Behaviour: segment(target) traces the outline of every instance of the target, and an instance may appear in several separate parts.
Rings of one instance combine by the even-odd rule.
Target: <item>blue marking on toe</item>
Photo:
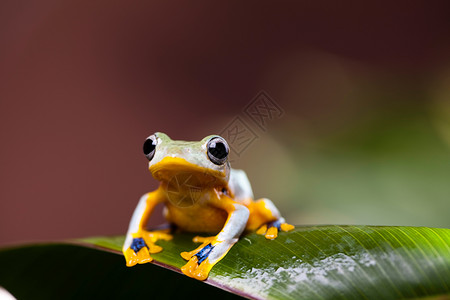
[[[196,254],[194,255],[198,258],[198,262],[196,263],[200,264],[207,258],[214,247],[210,244],[209,244],[204,247]]]
[[[145,242],[143,238],[134,238],[130,247],[135,253],[137,253],[144,247],[148,247]]]
[[[272,227],[276,227],[280,232],[281,228],[281,222],[278,220],[274,220],[276,221],[273,221],[269,223],[268,223],[267,227],[269,228]]]

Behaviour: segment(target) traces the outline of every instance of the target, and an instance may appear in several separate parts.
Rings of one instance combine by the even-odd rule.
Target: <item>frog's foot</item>
[[[233,245],[235,241],[231,242],[227,241],[217,241],[217,237],[198,237],[198,236],[193,239],[194,242],[200,242],[203,244],[191,252],[182,252],[181,255],[185,260],[189,260],[187,264],[180,269],[186,275],[192,278],[199,280],[205,280],[208,276],[210,271],[214,265],[222,259]]]
[[[256,232],[257,234],[261,235],[265,235],[266,240],[267,239],[273,239],[277,238],[279,230],[286,232],[294,229],[294,226],[287,223],[285,223],[283,218],[279,219],[265,224],[259,228]]]
[[[150,255],[149,248],[143,238],[133,238],[132,242],[129,248],[127,249],[123,252],[126,260],[126,265],[129,267],[133,266],[139,263],[139,264],[143,264],[149,262],[153,260]]]
[[[189,260],[195,255],[202,249],[209,244],[216,238],[215,236],[209,237],[205,237],[195,236],[192,240],[193,242],[198,243],[203,243],[197,248],[189,252],[183,252],[179,254],[186,260]]]
[[[165,240],[171,240],[172,236],[165,231],[144,231],[140,234],[134,235],[130,247],[124,251],[124,254],[126,261],[127,266],[131,267],[137,264],[142,264],[147,263],[152,261],[153,259],[149,254],[158,253],[164,249],[154,243],[160,239]]]

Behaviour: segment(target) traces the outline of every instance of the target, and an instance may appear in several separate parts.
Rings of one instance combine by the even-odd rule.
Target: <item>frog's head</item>
[[[163,182],[167,182],[176,179],[194,177],[195,182],[194,185],[200,185],[204,186],[209,185],[224,185],[228,182],[230,167],[228,160],[229,147],[225,139],[217,135],[211,135],[204,138],[198,142],[176,141],[172,140],[169,136],[163,133],[157,132],[146,139],[143,147],[144,153],[149,161],[149,169],[155,179]]]

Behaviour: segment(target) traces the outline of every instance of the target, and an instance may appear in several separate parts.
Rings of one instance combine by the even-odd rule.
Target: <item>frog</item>
[[[294,226],[287,223],[271,200],[264,198],[255,200],[250,183],[245,171],[231,168],[229,160],[230,147],[225,139],[219,135],[210,135],[199,141],[172,140],[167,134],[156,132],[146,138],[143,147],[144,154],[148,161],[148,168],[151,174],[160,183],[157,189],[142,196],[132,215],[122,250],[128,267],[153,261],[152,255],[164,249],[155,243],[160,240],[170,241],[175,233],[174,227],[178,231],[203,234],[207,236],[195,236],[192,242],[201,244],[196,248],[179,254],[187,263],[180,269],[183,274],[198,280],[206,280],[213,266],[223,259],[232,247],[244,233],[253,231],[269,240],[276,239],[280,231],[287,232],[293,230]],[[164,204],[163,214],[170,227],[166,229],[148,230],[146,226],[150,216],[158,204]]]

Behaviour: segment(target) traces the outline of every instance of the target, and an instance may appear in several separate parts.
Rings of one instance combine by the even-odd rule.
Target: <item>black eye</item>
[[[154,156],[157,143],[156,136],[154,135],[152,135],[148,137],[144,143],[143,147],[143,151],[148,160],[150,161],[153,157]]]
[[[219,137],[214,137],[208,142],[207,147],[207,153],[209,158],[214,164],[219,165],[220,165],[226,162],[229,152],[229,147],[227,143],[223,138]]]

